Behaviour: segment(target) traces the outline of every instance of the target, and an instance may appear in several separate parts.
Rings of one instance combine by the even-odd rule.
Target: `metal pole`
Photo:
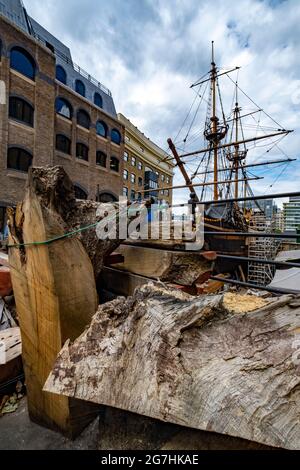
[[[252,262],[260,264],[268,264],[277,266],[288,267],[293,267],[300,268],[300,264],[298,263],[287,262],[271,260],[265,259],[266,260],[239,256],[235,256],[219,254],[218,253],[217,258],[226,259],[230,261],[231,261]]]
[[[282,193],[272,194],[257,196],[252,196],[236,198],[232,198],[220,200],[217,202],[213,200],[209,201],[201,201],[197,204],[210,205],[218,205],[226,203],[238,202],[249,201],[257,200],[272,199],[290,197],[295,197],[300,196],[300,192],[292,192],[288,193]],[[170,206],[173,207],[183,207],[187,204],[183,203],[185,204]]]
[[[153,189],[142,190],[140,191],[141,193],[154,192],[154,191],[158,192],[162,190],[166,190],[183,189],[187,188],[187,184],[183,184],[185,185],[172,186],[164,187],[160,187]],[[215,181],[211,182],[199,183],[193,184],[193,187],[197,187],[210,186],[215,184]],[[249,178],[238,180],[241,181],[247,181],[264,179],[261,177],[251,177],[253,178]],[[223,184],[227,184],[233,182],[230,180],[224,180],[226,181],[221,181],[218,183]],[[197,205],[203,202],[198,202],[196,201]],[[214,200],[213,202],[217,204],[218,202]]]
[[[285,294],[294,294],[299,295],[300,293],[300,289],[299,291],[290,289],[278,288],[274,288],[266,286],[258,285],[246,282],[229,279],[222,278],[215,276],[211,276],[210,279],[215,280],[222,282],[240,286],[252,288],[254,289],[267,291],[272,293]]]
[[[296,161],[298,160],[296,158],[290,159],[292,158],[286,158],[288,159],[273,160],[259,163],[240,166],[239,165],[238,169],[245,169],[254,167],[270,165],[275,164],[285,163]],[[215,173],[214,172],[212,169],[211,171],[201,172],[197,173],[197,176],[201,176],[203,175]],[[228,171],[228,168],[223,168],[225,169],[219,169],[218,172],[224,172]]]
[[[291,233],[285,234],[281,233],[281,234],[270,233],[258,232],[233,232],[211,231],[204,231],[204,235],[223,236],[236,236],[248,238],[268,238],[289,239],[293,239],[298,238],[296,237],[300,235],[294,234],[289,234]]]

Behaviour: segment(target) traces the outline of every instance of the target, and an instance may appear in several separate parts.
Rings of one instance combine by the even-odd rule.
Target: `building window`
[[[90,127],[90,118],[89,114],[85,111],[83,110],[79,110],[77,113],[77,124],[87,129],[91,128]]]
[[[57,98],[55,104],[56,112],[60,115],[68,119],[72,119],[72,108],[68,101],[63,98]]]
[[[136,195],[135,190],[131,190],[131,200],[134,201],[136,197]]]
[[[105,138],[107,138],[108,129],[106,123],[105,123],[102,121],[98,121],[96,125],[96,133],[101,136]]]
[[[131,176],[131,183],[135,184],[136,180],[136,178],[135,174],[132,173]]]
[[[127,187],[123,187],[123,196],[128,197],[128,188]]]
[[[87,200],[88,196],[87,192],[79,186],[75,184],[74,187],[75,195],[76,199],[83,200]]]
[[[119,172],[119,162],[118,158],[114,157],[111,157],[110,162],[110,169],[115,172]]]
[[[71,153],[71,140],[67,137],[66,136],[61,134],[57,134],[56,137],[56,148],[57,150],[70,155]]]
[[[125,162],[128,162],[129,156],[127,152],[124,152],[124,157],[123,158]]]
[[[19,47],[15,47],[11,50],[10,57],[10,67],[25,76],[32,80],[35,80],[36,67],[34,61],[32,57],[28,52],[23,49]]]
[[[85,144],[81,143],[77,143],[76,148],[76,157],[83,160],[88,161],[89,154],[89,150],[87,146]]]
[[[98,202],[109,203],[117,201],[116,195],[115,197],[112,193],[106,192],[102,192],[97,198]]]
[[[170,179],[167,175],[166,179],[166,183],[169,184],[170,183]]]
[[[138,185],[139,187],[143,186],[143,178],[139,177],[138,180]]]
[[[24,100],[21,98],[14,97],[10,97],[9,100],[9,117],[10,117],[17,120],[22,122],[32,127],[33,127],[34,119],[34,110],[32,106]]]
[[[139,192],[137,194],[137,199],[139,202],[142,201],[142,194],[143,193]]]
[[[164,194],[165,192],[165,196],[169,196],[169,190],[167,190],[169,189],[165,190]]]
[[[132,140],[127,136],[125,136],[125,142],[128,143]]]
[[[84,83],[80,80],[76,80],[75,83],[75,91],[82,96],[85,97],[85,87]]]
[[[66,85],[67,83],[67,75],[63,67],[59,65],[57,65],[56,68],[56,79],[62,83]]]
[[[97,151],[96,156],[96,164],[99,166],[106,168],[107,157],[105,153],[101,151]]]
[[[112,142],[113,142],[118,145],[122,144],[121,143],[121,135],[119,131],[115,129],[114,128],[111,132],[111,138]]]
[[[8,149],[7,168],[12,169],[24,172],[28,172],[29,169],[32,164],[32,158],[33,160],[32,154],[31,154],[27,151],[18,147],[12,147]]]
[[[103,103],[102,96],[98,93],[96,92],[94,95],[94,104],[100,108],[104,107],[103,106]]]
[[[132,156],[131,159],[131,164],[134,168],[136,165],[136,157]]]
[[[142,171],[143,169],[143,164],[139,161],[137,166],[139,171]]]
[[[165,180],[165,175],[162,174],[161,177],[161,181],[164,182]]]
[[[123,171],[123,178],[124,180],[128,180],[128,172],[125,168]]]

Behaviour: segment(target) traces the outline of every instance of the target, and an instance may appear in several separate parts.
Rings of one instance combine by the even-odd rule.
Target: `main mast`
[[[212,64],[211,75],[212,97],[212,112],[211,123],[212,135],[214,136],[213,140],[214,162],[214,200],[217,201],[218,199],[218,141],[217,136],[218,118],[216,115],[216,84],[217,70],[214,57],[214,41],[212,41],[212,59],[211,66]]]

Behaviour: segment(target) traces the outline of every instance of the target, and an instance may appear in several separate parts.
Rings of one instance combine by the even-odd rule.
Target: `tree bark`
[[[136,290],[135,294],[127,299],[119,298],[100,307],[88,329],[73,343],[66,342],[45,385],[47,391],[121,409],[186,427],[238,437],[266,445],[291,449],[300,449],[300,368],[297,356],[297,340],[300,330],[300,300],[289,296],[268,300],[265,306],[251,312],[239,313],[239,299],[223,302],[223,295],[194,297],[167,288],[160,284],[151,283]],[[249,299],[249,310],[256,308],[257,300],[252,308]]]

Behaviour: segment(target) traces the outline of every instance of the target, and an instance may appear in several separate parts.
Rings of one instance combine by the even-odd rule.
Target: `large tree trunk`
[[[52,168],[35,168],[30,171],[27,190],[24,201],[16,209],[10,211],[10,244],[15,245],[8,250],[14,291],[21,330],[30,419],[45,425],[58,428],[69,435],[76,435],[92,419],[94,410],[85,403],[74,402],[65,397],[59,397],[42,391],[43,385],[53,366],[56,356],[67,339],[75,340],[89,323],[98,306],[98,299],[95,280],[102,267],[104,257],[120,244],[118,240],[103,241],[98,239],[94,228],[66,238],[62,238],[52,243],[30,244],[34,242],[44,242],[64,235],[77,229],[97,222],[96,212],[100,204],[89,201],[76,201],[72,183],[61,167]]]
[[[73,343],[67,342],[60,353],[44,389],[50,392],[102,404],[195,429],[210,431],[242,438],[271,446],[292,449],[300,449],[300,368],[295,348],[300,329],[300,301],[289,296],[265,301],[254,297],[244,298],[220,295],[195,297],[151,283],[136,290],[133,296],[127,299],[119,298],[100,307],[89,328]]]
[[[117,253],[121,254],[124,258],[124,262],[119,264],[114,265],[115,268],[139,275],[147,277],[152,279],[175,283],[187,286],[193,285],[201,275],[207,273],[208,279],[212,271],[213,262],[217,257],[216,252],[192,252],[164,250],[154,248],[128,245],[123,244],[117,249]]]

